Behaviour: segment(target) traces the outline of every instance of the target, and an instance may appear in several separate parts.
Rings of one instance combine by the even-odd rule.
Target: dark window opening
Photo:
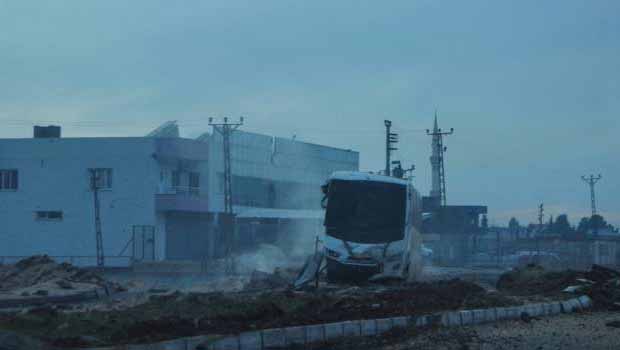
[[[9,169],[11,170],[0,170],[0,190],[17,190],[18,188],[18,171],[13,169]]]
[[[62,221],[64,215],[62,211],[36,211],[36,219],[39,220]]]
[[[111,168],[95,168],[90,170],[90,176],[94,176],[94,185],[99,189],[112,189],[112,182],[113,172]],[[91,181],[93,180],[91,177]]]

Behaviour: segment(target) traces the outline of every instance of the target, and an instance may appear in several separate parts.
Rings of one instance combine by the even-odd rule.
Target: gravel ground
[[[533,320],[527,323],[522,321],[513,321],[470,327],[430,329],[426,330],[411,330],[405,335],[399,334],[379,339],[368,339],[363,342],[352,340],[343,344],[325,347],[324,350],[353,349],[396,350],[421,349],[457,350],[526,349],[620,349],[620,329],[605,325],[613,321],[620,321],[620,312],[598,312],[592,313],[561,315],[556,317]]]

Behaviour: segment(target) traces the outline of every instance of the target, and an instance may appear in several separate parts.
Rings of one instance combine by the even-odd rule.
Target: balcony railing
[[[200,196],[201,189],[200,187],[182,186],[161,186],[158,194],[177,195],[196,196]]]
[[[208,200],[206,196],[202,195],[199,187],[179,186],[172,186],[160,188],[159,192],[156,196],[156,209],[159,211],[173,211],[196,212],[201,212],[203,213],[208,211]]]

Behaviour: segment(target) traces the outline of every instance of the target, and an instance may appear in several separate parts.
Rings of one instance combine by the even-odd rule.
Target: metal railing
[[[160,194],[172,194],[192,196],[200,196],[201,188],[201,187],[179,186],[167,186],[169,187],[164,187],[160,188],[159,193]]]

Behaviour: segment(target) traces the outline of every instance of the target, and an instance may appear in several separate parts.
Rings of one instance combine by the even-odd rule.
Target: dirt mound
[[[50,285],[55,285],[59,288],[64,289],[72,289],[72,283],[84,283],[93,284],[99,286],[103,286],[107,283],[100,275],[93,271],[76,267],[66,263],[59,264],[45,255],[37,255],[21,260],[13,265],[6,265],[0,272],[0,291],[8,291],[21,289],[43,284]]]
[[[590,271],[585,273],[585,280],[579,281],[580,283],[581,291],[592,298],[596,307],[609,310],[620,310],[620,272],[615,270],[598,265],[593,265]]]
[[[583,273],[570,270],[549,272],[539,265],[530,264],[522,268],[517,268],[501,275],[496,286],[498,290],[508,292],[515,295],[546,295],[546,296],[559,294],[570,285],[574,284],[576,279],[583,277]]]
[[[123,310],[62,313],[37,313],[25,315],[16,315],[3,320],[0,314],[0,328],[11,328],[27,324],[31,330],[50,342],[68,347],[72,344],[105,346],[110,344],[143,343],[203,334],[227,334],[260,329],[333,322],[347,320],[379,318],[405,315],[426,314],[446,310],[478,307],[484,305],[491,307],[514,305],[514,301],[504,298],[492,297],[482,288],[474,284],[458,280],[418,283],[396,286],[330,286],[310,292],[297,292],[289,290],[269,291],[261,293],[175,293],[151,296],[148,302]],[[97,343],[84,344],[84,334],[97,336]]]
[[[542,267],[535,265],[529,265],[524,268],[511,271],[501,275],[497,283],[497,289],[506,292],[516,295],[533,295],[566,296],[572,294],[586,294],[594,301],[595,308],[610,310],[620,310],[620,272],[600,265],[593,265],[589,271],[573,271],[569,270],[558,272],[547,272]]]

